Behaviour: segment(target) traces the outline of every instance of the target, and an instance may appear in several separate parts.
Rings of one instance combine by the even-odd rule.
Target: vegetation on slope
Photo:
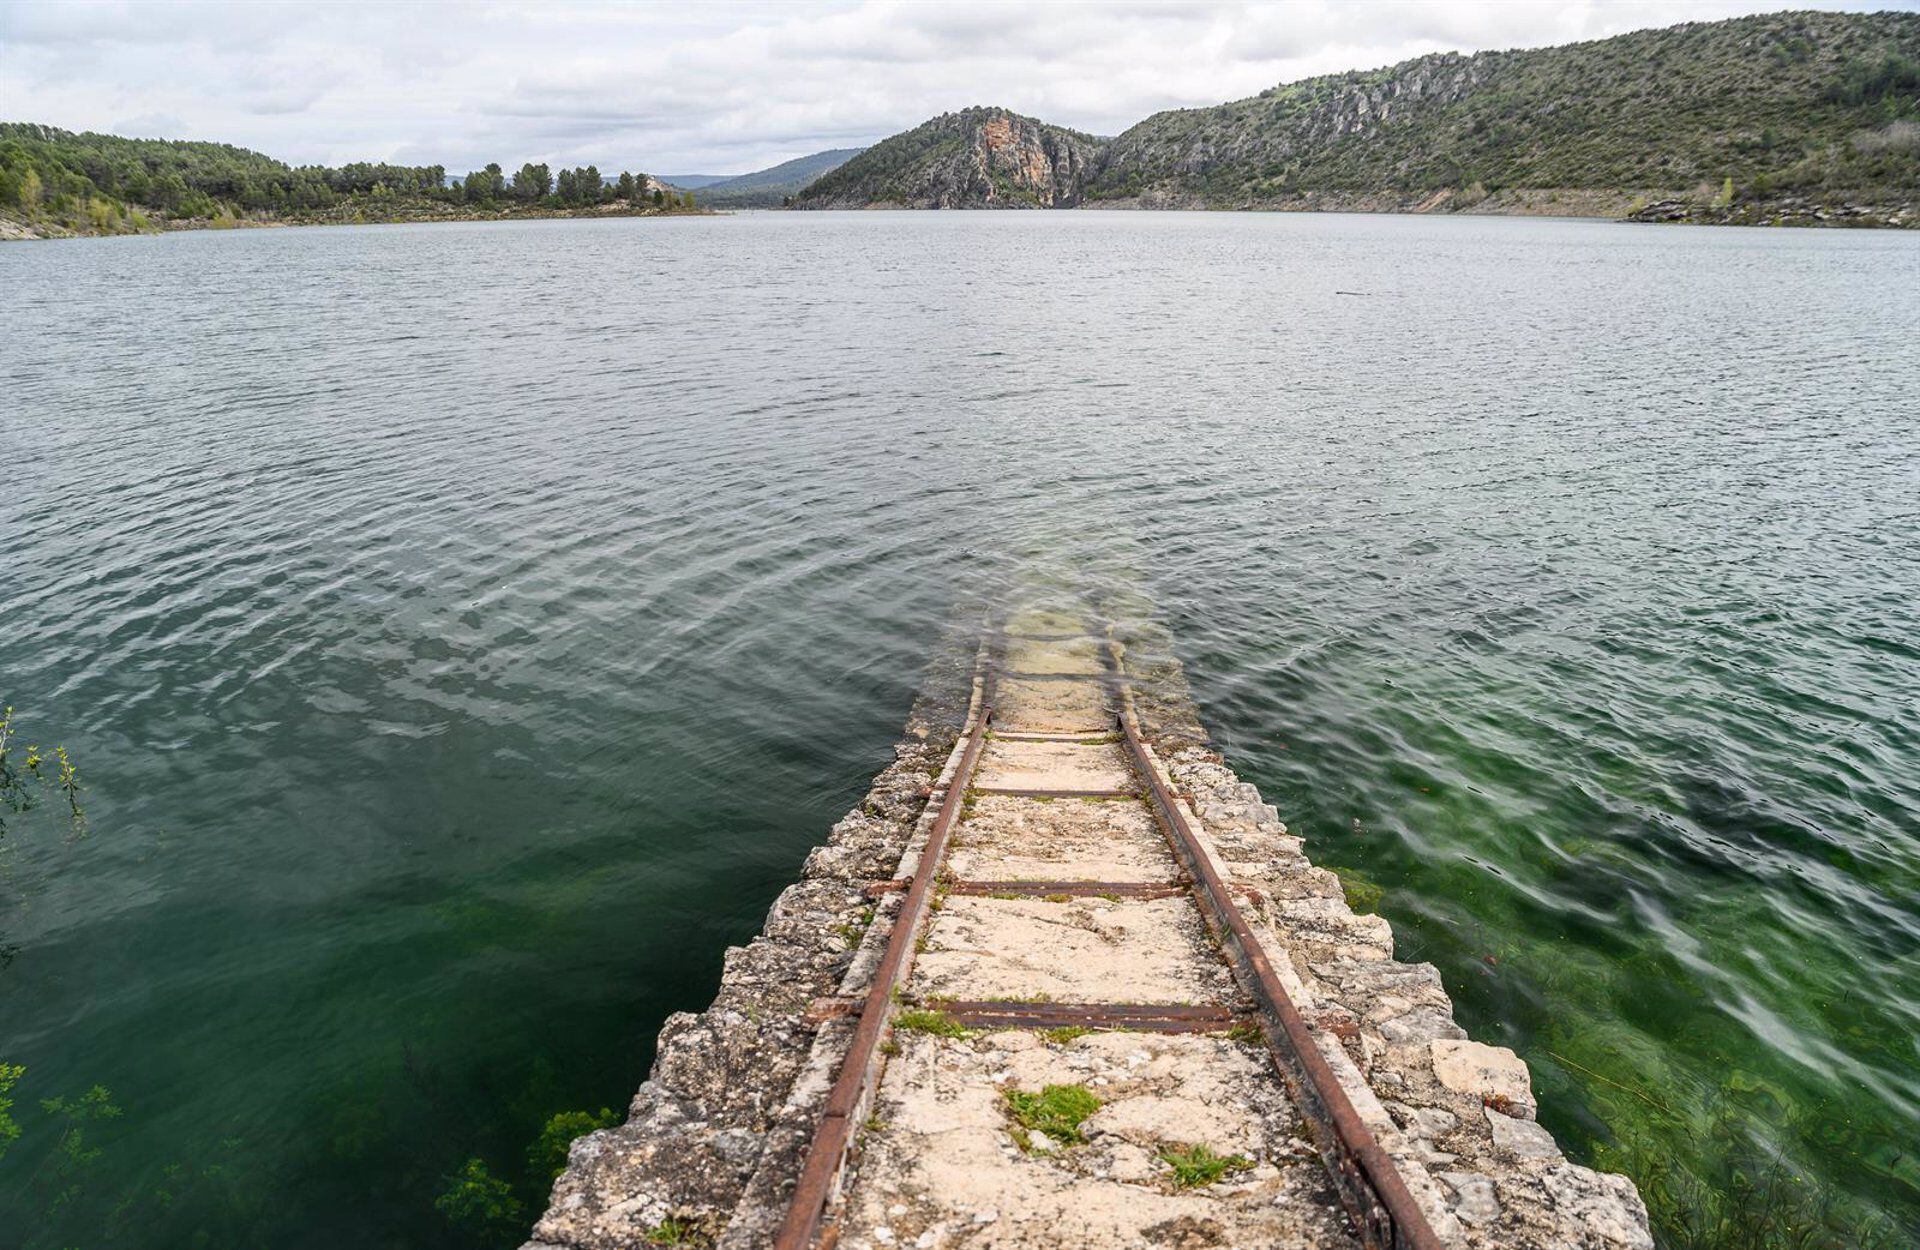
[[[887,203],[932,207],[1133,203],[1153,207],[1338,207],[1569,212],[1614,215],[1665,196],[1663,216],[1739,220],[1816,215],[1811,205],[1865,203],[1856,219],[1920,222],[1920,13],[1784,13],[1641,32],[1559,48],[1424,56],[1387,69],[1329,75],[1274,88],[1248,100],[1154,115],[1108,142],[1019,118],[1036,130],[1074,137],[1077,159],[1056,171],[1078,179],[1041,197],[967,175],[994,166],[982,120],[1005,111],[977,109],[946,115],[882,142],[804,190],[795,204],[808,207]]]
[[[219,143],[124,138],[23,123],[0,123],[0,211],[20,233],[127,233],[160,225],[228,225],[246,221],[402,220],[520,213],[530,215],[599,210],[644,212],[691,208],[690,201],[673,198],[644,174],[624,173],[610,183],[592,166],[553,173],[546,165],[527,163],[510,179],[497,163],[450,182],[443,167],[358,162],[341,167],[294,167],[249,149]]]
[[[1226,205],[1274,200],[1305,192],[1493,193],[1506,188],[1688,189],[1705,184],[1717,195],[1731,177],[1737,194],[1895,192],[1910,197],[1920,182],[1920,148],[1899,123],[1920,116],[1920,14],[1784,13],[1643,32],[1559,48],[1421,57],[1389,69],[1309,79],[1215,108],[1162,113],[1133,127],[1113,142],[1087,194],[1105,200],[1161,192]]]

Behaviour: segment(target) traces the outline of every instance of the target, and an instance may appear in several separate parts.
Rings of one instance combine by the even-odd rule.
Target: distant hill
[[[1008,208],[1070,207],[1078,202],[1107,141],[998,108],[976,107],[943,115],[873,146],[805,188],[794,206],[812,208],[890,206],[925,208],[1003,207]]]
[[[715,175],[695,174],[693,175],[659,175],[659,180],[669,186],[681,189],[699,189],[729,180],[732,175]]]
[[[719,207],[754,207],[777,206],[815,180],[860,154],[864,148],[828,150],[793,159],[768,168],[744,174],[716,179],[703,185],[695,184],[701,204]]]
[[[1920,226],[1920,13],[1786,13],[1679,26],[1547,49],[1424,56],[1386,69],[1315,77],[1220,106],[1157,113],[1109,141],[1076,135],[999,109],[951,113],[884,141],[804,190],[794,206],[1276,208],[1522,212],[1754,221],[1835,217]],[[1020,123],[1010,144],[1003,119]]]

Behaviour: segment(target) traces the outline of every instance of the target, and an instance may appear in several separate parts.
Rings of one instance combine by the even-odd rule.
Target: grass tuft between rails
[[[1173,1184],[1179,1189],[1197,1188],[1212,1184],[1228,1175],[1249,1169],[1254,1165],[1252,1160],[1240,1155],[1221,1155],[1205,1144],[1196,1144],[1184,1147],[1163,1147],[1159,1153],[1159,1158],[1171,1168]]]
[[[1066,1085],[1049,1085],[1038,1091],[1008,1090],[1003,1092],[1003,1102],[1007,1112],[1017,1125],[1014,1135],[1023,1150],[1032,1150],[1030,1134],[1041,1133],[1053,1142],[1062,1145],[1082,1144],[1086,1139],[1080,1127],[1102,1104],[1083,1084]]]
[[[662,1246],[689,1246],[697,1244],[700,1240],[699,1229],[693,1223],[669,1217],[644,1235],[647,1244]]]
[[[918,1032],[946,1038],[967,1038],[971,1031],[949,1014],[938,1010],[910,1009],[896,1014],[892,1024],[896,1031]]]

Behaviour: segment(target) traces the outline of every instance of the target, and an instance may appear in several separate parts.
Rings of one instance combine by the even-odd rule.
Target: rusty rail
[[[1017,732],[996,732],[991,735],[992,740],[998,742],[1029,743],[1043,743],[1061,745],[1104,745],[1118,741],[1118,734],[1102,733]]]
[[[1096,801],[1144,800],[1147,796],[1138,790],[1086,790],[1033,788],[973,787],[971,792],[980,797],[1009,797],[1039,799],[1076,799]]]
[[[957,1000],[933,999],[926,1004],[968,1027],[1039,1029],[1071,1027],[1165,1033],[1195,1033],[1227,1031],[1237,1023],[1233,1011],[1227,1006],[1033,1002],[1009,1000]]]
[[[1111,675],[1120,696],[1119,726],[1138,772],[1145,780],[1169,842],[1195,883],[1194,891],[1208,922],[1234,959],[1261,1010],[1261,1028],[1277,1068],[1314,1133],[1330,1175],[1365,1245],[1372,1250],[1446,1250],[1394,1163],[1358,1113],[1222,878],[1218,874],[1143,740],[1117,652],[1109,645]]]
[[[1395,1165],[1356,1109],[1234,898],[1236,891],[1221,878],[1140,732],[1116,647],[1108,647],[1109,675],[1120,697],[1119,734],[1146,790],[1132,796],[1149,802],[1177,859],[1183,864],[1204,917],[1226,950],[1259,1008],[1258,1021],[1276,1067],[1313,1134],[1339,1196],[1369,1250],[1446,1250]],[[897,992],[911,970],[915,947],[931,908],[934,886],[988,737],[992,675],[982,672],[976,692],[974,719],[910,880],[873,882],[867,892],[875,896],[904,889],[905,894],[869,990],[858,1006],[858,1022],[808,1149],[784,1220],[772,1243],[773,1250],[809,1250],[834,1240],[831,1227],[821,1239],[825,1211],[833,1198],[861,1111],[876,1088]],[[1233,1027],[1235,1017],[1226,1007],[1020,1003],[982,1000],[928,1003],[975,1027],[1114,1027],[1153,1031],[1215,1031]],[[1177,887],[1170,883],[1049,882],[1049,893],[1081,895],[1095,891],[1152,898]],[[956,893],[1026,892],[1040,883],[966,882]],[[821,1000],[821,1020],[852,1013],[852,1000]]]
[[[971,779],[984,748],[990,716],[991,676],[983,674],[977,687],[975,720],[928,836],[859,1014],[859,1021],[809,1146],[786,1216],[772,1244],[775,1250],[810,1250],[838,1180],[862,1106],[877,1084],[883,1045],[890,1032],[894,995],[910,970],[918,934],[929,911],[933,886]]]
[[[1150,900],[1186,894],[1188,887],[1178,882],[1043,881],[1008,880],[967,880],[952,882],[945,887],[948,894],[967,896],[993,896],[1049,899],[1062,898],[1106,898]]]
[[[993,880],[967,880],[951,879],[942,884],[942,891],[948,895],[969,896],[1007,896],[1049,899],[1059,897],[1079,897],[1139,899],[1148,900],[1187,894],[1189,886],[1177,881],[1147,882]],[[864,889],[866,896],[873,898],[904,891],[911,886],[911,879],[890,879],[868,883]]]

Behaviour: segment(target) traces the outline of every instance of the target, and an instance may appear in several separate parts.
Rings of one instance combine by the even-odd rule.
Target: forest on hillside
[[[555,172],[546,164],[527,162],[510,176],[496,163],[452,179],[443,167],[357,162],[338,167],[292,166],[254,151],[222,143],[128,138],[25,123],[0,123],[0,211],[28,225],[75,233],[127,233],[183,222],[236,223],[242,220],[397,220],[479,214],[581,211],[606,206],[635,212],[689,210],[692,202],[642,173],[624,172],[610,179],[592,165]]]

